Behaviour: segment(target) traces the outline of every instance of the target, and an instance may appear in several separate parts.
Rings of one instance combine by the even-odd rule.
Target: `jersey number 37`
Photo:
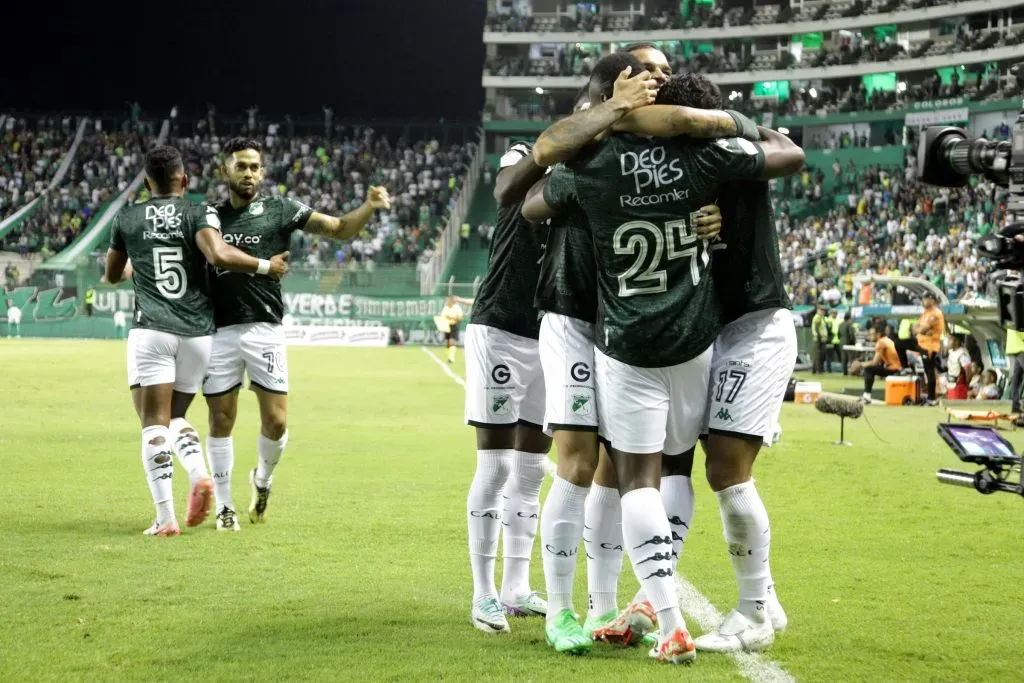
[[[618,276],[619,287],[618,296],[623,297],[667,292],[668,283],[667,262],[683,258],[689,259],[690,278],[694,286],[699,284],[702,272],[709,263],[707,244],[691,232],[684,218],[665,222],[664,229],[648,221],[630,221],[619,226],[613,236],[613,247],[615,255],[634,255],[635,259],[631,266]],[[690,215],[691,224],[696,221],[699,214],[695,212]]]

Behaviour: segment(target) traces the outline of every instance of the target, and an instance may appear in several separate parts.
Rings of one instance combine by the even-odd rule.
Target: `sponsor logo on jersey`
[[[678,157],[667,161],[667,154],[664,146],[658,146],[638,153],[634,152],[626,152],[620,155],[620,169],[623,177],[632,177],[637,194],[648,188],[659,189],[670,185],[682,179],[685,171],[680,167]]]
[[[728,409],[723,407],[718,410],[715,416],[716,419],[729,422],[734,421]]]
[[[511,375],[509,367],[504,364],[498,364],[492,369],[491,376],[493,381],[500,385],[506,384],[509,382]]]
[[[249,245],[259,244],[261,240],[261,235],[247,235],[240,233],[225,233],[223,236],[224,241],[229,244],[236,245],[244,244]]]
[[[259,216],[263,214],[265,210],[264,205],[262,201],[258,201],[251,204],[248,209],[248,213],[253,216]]]
[[[727,366],[736,366],[746,368],[750,368],[752,367],[750,363],[744,360],[732,359],[727,361]]]
[[[511,398],[509,394],[496,394],[491,397],[491,412],[495,415],[505,415],[509,414],[510,410],[509,402]]]
[[[170,204],[159,205],[147,204],[145,208],[145,220],[149,221],[153,232],[164,230],[166,231],[178,229],[181,225],[181,215],[177,214],[175,204]],[[144,239],[151,239],[146,237],[144,232]],[[181,232],[177,232],[179,237]]]
[[[572,394],[571,410],[575,415],[584,416],[589,416],[592,414],[591,401],[591,397],[586,394]]]
[[[143,233],[143,239],[147,240],[152,239],[161,240],[184,239],[183,233],[179,230],[160,232],[153,230],[145,230]]]
[[[591,372],[587,363],[582,362],[578,362],[571,365],[570,374],[573,379],[578,382],[587,382],[591,377]]]

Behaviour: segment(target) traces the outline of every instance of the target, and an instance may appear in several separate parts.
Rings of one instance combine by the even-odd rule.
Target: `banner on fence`
[[[386,327],[353,327],[331,326],[292,325],[283,327],[287,346],[347,346],[370,347],[383,347],[388,345],[390,334],[390,329]]]

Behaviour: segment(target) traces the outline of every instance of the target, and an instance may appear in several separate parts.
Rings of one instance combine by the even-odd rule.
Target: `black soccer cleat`
[[[249,508],[249,518],[252,523],[264,523],[266,519],[266,511],[271,490],[271,486],[259,487],[256,483],[256,467],[250,473],[249,480],[252,494],[251,501]]]

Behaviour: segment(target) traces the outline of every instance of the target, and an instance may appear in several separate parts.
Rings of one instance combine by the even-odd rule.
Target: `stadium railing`
[[[470,163],[468,172],[455,207],[442,231],[436,248],[420,277],[420,294],[425,295],[433,294],[438,286],[451,258],[458,248],[460,236],[459,231],[468,210],[483,169],[484,160],[485,136],[484,131],[481,127],[473,158]]]
[[[50,192],[60,186],[67,174],[85,134],[88,119],[83,118],[79,123],[75,137],[68,151],[62,159],[60,164],[45,191]],[[23,206],[0,222],[0,242],[34,212],[43,197],[39,196]],[[0,128],[4,119],[0,118]]]
[[[943,4],[930,7],[885,13],[866,14],[842,19],[824,19],[772,24],[748,24],[737,26],[712,28],[577,32],[573,31],[531,32],[507,32],[484,30],[483,37],[484,44],[579,43],[626,43],[644,41],[701,41],[778,36],[794,36],[806,33],[831,32],[840,27],[845,30],[895,24],[922,23],[938,19],[964,16],[971,13],[992,12],[1016,7],[1022,4],[1021,0],[970,0],[965,2]]]

